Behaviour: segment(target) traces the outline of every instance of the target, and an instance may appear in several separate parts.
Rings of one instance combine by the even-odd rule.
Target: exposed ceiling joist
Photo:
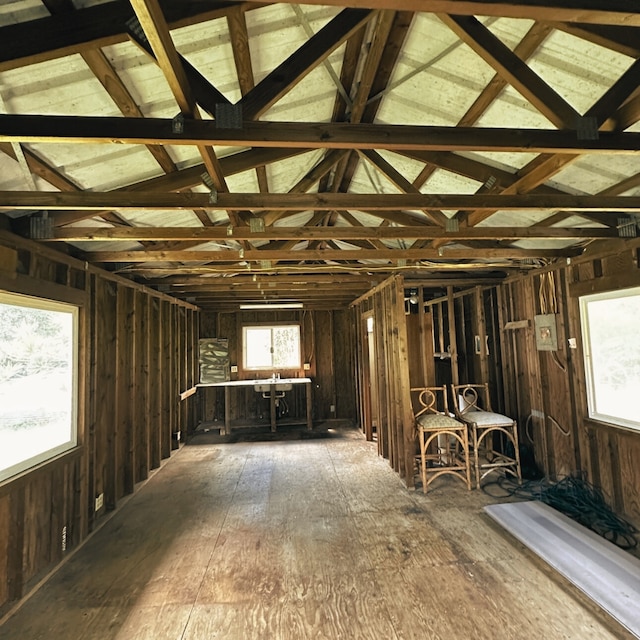
[[[545,194],[504,195],[488,194],[357,194],[351,193],[299,194],[221,193],[213,203],[210,194],[199,193],[113,192],[72,192],[68,193],[19,191],[1,191],[0,196],[0,210],[48,210],[83,209],[87,210],[122,209],[178,210],[182,209],[259,210],[353,210],[390,211],[406,209],[429,210],[451,209],[468,210],[528,210],[551,209],[556,210],[629,212],[640,211],[640,196],[584,196]]]
[[[590,239],[619,237],[615,229],[603,228],[523,227],[468,227],[453,232],[440,227],[430,226],[410,227],[381,225],[376,227],[354,226],[340,226],[328,227],[318,226],[296,227],[272,226],[260,231],[253,231],[248,227],[233,228],[215,227],[200,228],[196,227],[101,227],[69,227],[55,230],[53,236],[42,241],[87,241],[91,240],[110,241],[187,241],[196,239],[204,242],[216,240],[305,240],[400,239],[495,240],[516,240],[526,238],[565,239]]]
[[[173,120],[145,118],[141,120],[134,118],[0,115],[0,142],[37,143],[160,144],[197,146],[202,145],[225,145],[245,147],[288,147],[354,149],[485,151],[556,153],[613,153],[640,154],[640,132],[603,132],[595,139],[579,139],[576,131],[534,129],[454,127],[333,123],[304,123],[246,122],[241,129],[225,129],[217,127],[215,122],[198,120],[186,120],[183,133],[173,131]]]

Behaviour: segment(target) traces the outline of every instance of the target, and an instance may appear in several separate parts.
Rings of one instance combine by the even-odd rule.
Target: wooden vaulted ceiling
[[[640,198],[640,11],[626,0],[523,0],[519,2],[468,0],[368,0],[264,3],[167,0],[102,1],[71,0],[15,0],[0,9],[0,214],[9,228],[207,308],[233,309],[243,302],[284,301],[320,308],[344,306],[391,273],[402,271],[410,282],[436,294],[444,287],[497,282],[507,274],[578,256],[586,249],[636,232]]]

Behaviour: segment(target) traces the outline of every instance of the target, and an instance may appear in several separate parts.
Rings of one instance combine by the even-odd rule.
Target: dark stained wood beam
[[[498,97],[507,85],[508,83],[507,79],[500,74],[496,74],[482,91],[478,97],[459,121],[457,126],[473,126],[489,107]],[[553,30],[550,25],[535,23],[529,30],[515,48],[512,53],[524,62],[532,56]]]
[[[351,90],[354,99],[347,115],[350,123],[373,122],[380,106],[382,93],[387,86],[413,19],[413,13],[386,11],[380,14],[373,32],[370,45],[361,51],[361,62],[362,72],[358,75],[356,83]],[[360,160],[357,154],[351,153],[337,169],[332,187],[332,191],[348,192]],[[327,223],[332,225],[335,221],[335,214],[328,218]]]
[[[386,160],[380,154],[373,150],[363,150],[358,153],[366,158],[377,170],[395,185],[398,189],[404,193],[412,193],[417,194],[421,191],[410,182]],[[448,219],[442,211],[433,210],[435,211],[424,211],[425,214],[433,223],[443,227]]]
[[[288,194],[300,194],[305,193],[324,176],[328,174],[343,157],[347,151],[339,150],[330,150],[321,161],[313,167],[289,190]],[[268,211],[263,213],[261,217],[264,219],[265,225],[269,226],[286,215],[286,211]]]
[[[254,169],[259,166],[291,157],[307,151],[302,149],[274,149],[251,149],[227,156],[221,159],[220,163],[225,176],[228,176]],[[202,163],[164,176],[153,178],[117,189],[116,191],[128,192],[145,191],[171,192],[189,189],[202,183],[201,175],[206,169]],[[62,226],[83,220],[98,215],[102,216],[102,212],[69,211],[55,215],[54,225]]]
[[[68,242],[87,241],[185,241],[198,240],[202,242],[217,240],[300,240],[403,239],[446,239],[450,241],[461,240],[514,240],[540,238],[549,239],[593,239],[618,237],[617,230],[606,228],[570,228],[535,226],[525,227],[470,227],[451,232],[436,226],[403,227],[384,225],[373,227],[366,227],[357,223],[352,226],[336,226],[268,227],[263,231],[252,232],[249,227],[240,227],[229,232],[227,227],[91,227],[69,227],[55,230],[54,236],[42,241],[64,241]],[[344,218],[348,212],[340,212]]]
[[[640,57],[640,43],[638,36],[637,28],[621,26],[594,25],[574,23],[553,23],[553,27],[585,40],[634,58]]]
[[[502,194],[362,194],[323,193],[283,194],[223,193],[217,195],[217,202],[212,202],[210,194],[203,193],[109,192],[66,192],[0,191],[0,210],[17,210],[44,209],[54,211],[71,209],[86,210],[119,209],[181,210],[199,208],[207,210],[319,210],[331,211],[336,210],[386,211],[434,209],[487,210],[525,210],[538,209],[615,212],[640,210],[640,196],[601,196],[529,194],[506,195]]]
[[[479,55],[485,62],[491,66],[517,91],[523,96],[557,128],[574,129],[577,118],[581,115],[554,90],[545,82],[517,55],[513,52],[473,16],[461,16],[439,15],[440,20],[450,28],[456,35]]]
[[[301,283],[338,286],[344,284],[351,286],[363,286],[367,288],[371,288],[380,282],[383,278],[363,275],[355,275],[338,272],[334,274],[303,274],[294,276],[273,273],[267,274],[237,274],[233,278],[209,277],[203,277],[199,275],[172,275],[167,277],[151,278],[146,279],[145,284],[152,286],[191,287],[210,287],[222,289],[251,287],[253,288],[268,287],[273,284],[277,287],[284,287]]]
[[[564,152],[578,155],[586,153],[640,153],[640,134],[633,132],[601,132],[597,140],[579,140],[575,131],[528,129],[453,127],[335,123],[303,123],[245,122],[243,129],[225,129],[216,127],[215,121],[185,120],[184,133],[173,132],[171,120],[78,116],[0,115],[0,142],[58,143],[97,143],[199,145],[219,144],[233,146],[363,149],[484,151]]]
[[[123,42],[128,39],[125,23],[133,15],[129,0],[114,0],[106,3],[95,5],[58,15],[6,26],[0,28],[0,72],[77,53]],[[244,11],[262,7],[261,3],[235,2],[216,2],[207,7],[203,2],[185,2],[181,0],[163,0],[163,10],[171,30],[226,16],[227,11],[240,9]]]
[[[391,9],[405,11],[440,13],[459,15],[476,15],[530,19],[538,21],[553,21],[634,26],[640,26],[640,14],[635,6],[627,0],[498,0],[491,1],[478,0],[310,0],[306,4],[378,9]],[[293,4],[295,0],[283,0]]]
[[[311,71],[373,17],[374,13],[366,10],[346,9],[337,16],[319,31],[286,60],[270,73],[244,97],[240,101],[243,113],[243,117],[249,120],[258,118],[288,91],[299,82]]]
[[[66,192],[0,191],[0,210],[12,210],[45,209],[53,211],[72,209],[98,210],[105,209],[135,209],[176,210],[200,208],[207,210],[320,210],[330,211],[337,210],[385,211],[427,209],[492,210],[525,210],[538,209],[592,211],[640,211],[640,196],[601,196],[529,194],[506,195],[502,194],[360,194],[324,193],[282,194],[222,193],[217,195],[217,202],[212,202],[210,194],[189,192],[185,193],[128,192]]]
[[[388,249],[384,251],[377,249],[362,249],[348,250],[340,249],[281,251],[258,251],[254,250],[244,251],[231,250],[211,251],[157,251],[149,250],[127,251],[108,251],[88,252],[83,255],[90,262],[204,262],[285,261],[360,261],[435,260],[440,259],[455,260],[552,258],[574,257],[582,253],[581,249],[568,248],[559,250],[506,248],[494,249],[449,249],[445,248],[435,249]]]
[[[611,128],[611,120],[615,122],[620,110],[620,104],[624,107],[627,99],[636,93],[640,80],[640,60],[636,60],[596,103],[584,114],[595,119],[600,130],[607,130]],[[501,194],[529,193],[575,160],[577,156],[570,154],[542,154],[529,163],[518,172],[518,178],[502,190]],[[463,224],[477,225],[492,214],[487,211],[483,212],[476,211],[463,214],[459,216]]]

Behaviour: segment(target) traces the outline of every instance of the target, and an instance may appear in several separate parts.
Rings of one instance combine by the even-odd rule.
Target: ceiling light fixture
[[[263,303],[259,304],[240,304],[240,310],[261,310],[284,309],[292,309],[303,308],[303,303]]]

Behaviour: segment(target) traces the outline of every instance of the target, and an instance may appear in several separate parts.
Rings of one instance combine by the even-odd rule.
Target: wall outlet
[[[304,363],[303,366],[303,370],[307,371],[310,370],[310,363]]]
[[[543,419],[546,417],[545,416],[544,412],[538,410],[532,409],[531,412],[531,416],[535,418]]]
[[[334,404],[330,405],[330,411],[331,413],[335,413],[336,408]]]
[[[568,345],[570,349],[577,349],[577,342],[576,338],[569,338],[568,341]]]
[[[95,498],[95,510],[96,512],[100,510],[103,507],[104,503],[104,495],[105,494],[101,493]]]
[[[236,365],[231,365],[230,369],[231,373],[237,373],[238,371],[238,366]]]

